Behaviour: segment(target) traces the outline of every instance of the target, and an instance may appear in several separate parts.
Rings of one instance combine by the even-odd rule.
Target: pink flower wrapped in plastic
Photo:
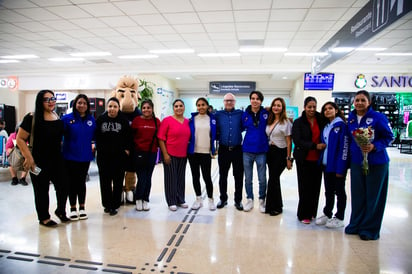
[[[358,128],[352,132],[352,134],[356,142],[361,149],[362,150],[362,146],[364,146],[370,144],[374,138],[374,131],[370,126],[366,128]],[[368,156],[368,152],[364,152],[362,151],[363,155],[362,170],[364,175],[366,175],[369,173]]]

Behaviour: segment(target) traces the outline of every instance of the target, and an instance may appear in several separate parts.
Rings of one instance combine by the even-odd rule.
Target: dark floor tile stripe
[[[75,262],[80,263],[88,264],[97,265],[103,265],[103,263],[99,262],[88,261],[84,260],[75,260]]]
[[[3,253],[11,253],[11,251],[9,250],[0,249],[0,252]]]
[[[89,270],[93,270],[95,271],[99,269],[95,267],[91,267],[76,265],[69,265],[69,267],[74,268]]]
[[[166,261],[167,263],[171,262],[172,259],[176,252],[176,248],[173,248],[173,249],[168,257]]]
[[[183,217],[182,223],[186,222],[186,221],[189,216],[190,215],[185,215],[184,219]]]
[[[12,256],[7,256],[8,259],[10,259],[24,261],[30,262],[34,261],[33,259],[20,257]]]
[[[115,267],[129,269],[135,269],[138,267],[134,266],[121,265],[117,264],[107,264],[107,266],[111,267]]]
[[[31,257],[40,257],[40,254],[31,253],[21,252],[15,252],[16,255],[33,256]]]
[[[125,274],[131,274],[134,272],[126,271],[119,270],[109,269],[103,269],[102,272],[116,273]]]
[[[160,255],[159,256],[157,260],[157,261],[161,261],[168,250],[168,248],[164,248]]]
[[[173,234],[171,238],[167,244],[169,247],[171,245],[174,240],[176,236],[176,234]]]
[[[193,215],[190,220],[189,223],[192,223],[194,219],[194,218],[197,216]]]
[[[42,260],[38,260],[37,263],[52,265],[58,266],[62,266],[66,265],[64,263],[60,263],[48,261]]]
[[[185,228],[183,232],[185,235],[186,233],[190,227],[189,223]]]
[[[183,224],[179,224],[175,232],[175,233],[179,233],[180,229],[182,228]]]
[[[185,236],[181,235],[175,245],[177,248],[179,246],[182,241],[184,237]]]
[[[65,261],[69,261],[72,259],[66,258],[64,258],[52,256],[44,256],[44,258],[56,260]]]

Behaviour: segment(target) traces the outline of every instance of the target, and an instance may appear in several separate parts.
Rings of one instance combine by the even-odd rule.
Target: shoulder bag
[[[24,168],[23,164],[25,160],[20,150],[16,144],[12,149],[9,154],[8,159],[9,165],[16,171],[24,171]],[[34,128],[34,122],[35,118],[33,114],[31,133],[30,134],[29,150],[31,152],[33,144]]]

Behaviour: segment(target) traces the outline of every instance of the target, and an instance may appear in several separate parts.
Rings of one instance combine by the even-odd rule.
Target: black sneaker
[[[25,177],[21,177],[23,178],[20,178],[19,183],[24,186],[27,186],[28,184],[25,179]]]
[[[220,200],[217,205],[216,207],[219,209],[223,208],[227,205],[227,201],[224,201]]]
[[[17,185],[19,182],[17,178],[18,177],[13,177],[12,180],[11,185]]]
[[[240,211],[243,211],[244,207],[243,209],[243,206],[241,202],[237,203],[235,201],[235,205],[234,203],[236,209]]]

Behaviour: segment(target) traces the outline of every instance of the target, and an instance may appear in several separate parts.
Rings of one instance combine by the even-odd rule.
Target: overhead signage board
[[[230,92],[231,93],[235,94],[244,93],[248,94],[253,91],[256,90],[256,82],[246,81],[223,81],[219,82],[209,82],[209,93],[214,94],[225,94]]]
[[[319,73],[314,75],[310,73],[305,73],[304,78],[304,90],[333,90],[334,80],[334,73]]]
[[[349,53],[351,51],[332,51],[337,48],[354,48],[358,47],[375,35],[387,27],[412,10],[412,0],[371,0],[351,19],[318,51],[321,52],[325,52],[329,55],[321,56],[315,56],[312,61],[312,73],[315,74],[319,72],[328,66]]]

